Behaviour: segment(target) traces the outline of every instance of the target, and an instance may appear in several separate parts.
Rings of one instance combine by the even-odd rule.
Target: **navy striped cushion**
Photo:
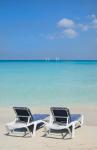
[[[34,121],[41,120],[42,120],[49,116],[48,114],[33,114],[32,116]]]
[[[73,114],[69,115],[71,116],[71,122],[79,120],[81,116],[81,114]]]

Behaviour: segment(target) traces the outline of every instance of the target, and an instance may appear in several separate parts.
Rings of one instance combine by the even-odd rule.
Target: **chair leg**
[[[69,133],[71,136],[71,138],[74,138],[75,130],[75,125],[73,123],[68,129]],[[71,126],[71,130],[70,128]]]
[[[64,139],[65,136],[62,132],[61,134],[63,139]]]
[[[45,133],[47,137],[50,133],[50,129],[46,129],[45,132]]]
[[[51,130],[52,129],[48,129],[46,133],[46,137],[47,136],[50,134]]]
[[[83,119],[83,114],[79,120],[79,127],[82,127],[84,118]]]
[[[62,133],[63,140],[67,135],[68,133],[67,132],[64,134]]]
[[[28,132],[28,134],[30,134],[31,138],[33,136],[31,131],[30,131],[29,127],[26,127],[26,128]],[[25,137],[26,133],[26,131],[24,135]]]
[[[6,126],[7,134],[8,136],[11,132],[11,130],[7,127],[9,126]]]
[[[10,127],[6,126],[7,131],[7,135],[10,135],[13,131],[14,133],[14,128],[10,129],[8,128]]]
[[[72,139],[72,130],[71,132],[70,128],[68,128],[68,131],[71,136]]]
[[[36,132],[36,130],[37,124],[35,122],[33,129],[33,136],[35,136]]]
[[[26,130],[23,135],[24,138],[27,134],[26,132]]]
[[[82,114],[81,119],[80,127],[81,125],[82,127],[83,123],[84,118]]]
[[[48,135],[48,131],[46,127],[44,125],[44,130],[46,137]]]
[[[75,134],[75,125],[73,123],[72,128],[72,134],[71,138],[74,138]]]
[[[28,125],[26,128],[28,132],[32,137],[35,136],[36,131],[37,123],[33,123],[33,124]]]

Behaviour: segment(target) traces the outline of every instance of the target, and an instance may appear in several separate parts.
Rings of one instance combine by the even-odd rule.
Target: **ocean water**
[[[0,61],[0,106],[52,106],[56,106],[54,105],[61,106],[65,106],[75,104],[82,104],[86,105],[90,104],[97,104],[97,61]]]

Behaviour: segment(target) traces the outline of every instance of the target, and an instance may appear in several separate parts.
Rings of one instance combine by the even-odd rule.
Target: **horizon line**
[[[0,61],[97,61],[97,59],[0,59]]]

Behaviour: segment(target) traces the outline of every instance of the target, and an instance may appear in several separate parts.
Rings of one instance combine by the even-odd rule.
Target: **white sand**
[[[87,106],[89,107],[83,106],[85,107],[82,106],[78,107],[72,107],[70,108],[71,112],[76,113],[80,113],[84,114],[84,126],[81,128],[76,129],[74,139],[69,139],[68,136],[65,140],[63,139],[62,139],[61,135],[54,134],[49,136],[48,138],[44,137],[44,130],[43,128],[37,131],[36,136],[32,138],[27,136],[28,137],[20,137],[20,134],[19,137],[13,136],[9,136],[5,135],[6,133],[5,124],[13,119],[15,115],[14,114],[13,110],[10,108],[0,108],[0,150],[39,150],[62,150],[60,149],[69,150],[97,150],[97,107],[95,106]],[[31,108],[32,112],[34,113],[38,112],[37,113],[41,112],[42,113],[49,113],[49,108]]]

